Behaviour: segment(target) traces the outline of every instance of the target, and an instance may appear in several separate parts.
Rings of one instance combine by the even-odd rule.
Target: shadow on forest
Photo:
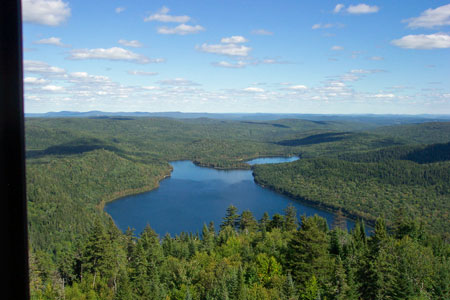
[[[445,144],[436,144],[430,145],[422,149],[413,150],[400,158],[403,159],[413,161],[420,164],[439,162],[446,161],[450,160],[450,142]]]
[[[37,158],[42,157],[48,155],[73,155],[91,151],[99,149],[103,149],[116,152],[121,152],[118,148],[110,145],[99,139],[93,138],[82,138],[84,139],[79,139],[66,143],[49,147],[44,150],[30,150],[26,151],[26,158]]]
[[[275,123],[271,123],[257,122],[245,121],[241,121],[241,123],[249,124],[260,125],[266,125],[275,127],[280,128],[289,128],[291,127],[286,125]]]
[[[354,135],[350,132],[339,132],[335,133],[325,133],[313,135],[304,138],[298,139],[283,140],[275,143],[276,144],[284,146],[295,146],[308,145],[324,143],[331,142],[339,141],[344,139],[348,139]]]

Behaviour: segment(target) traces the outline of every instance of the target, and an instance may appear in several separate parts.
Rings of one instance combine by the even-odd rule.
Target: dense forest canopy
[[[449,254],[450,168],[450,122],[439,122],[382,127],[348,120],[316,121],[293,119],[267,120],[231,120],[115,117],[97,118],[26,118],[27,178],[31,256],[31,288],[35,299],[318,299],[448,299],[450,276]],[[240,168],[253,170],[257,183],[320,207],[375,224],[375,235],[366,238],[362,223],[350,234],[337,223],[330,232],[325,221],[319,217],[303,218],[299,228],[298,215],[288,207],[283,215],[266,216],[256,221],[250,212],[231,208],[225,213],[220,232],[205,224],[201,235],[185,233],[175,237],[158,237],[150,227],[139,233],[121,233],[103,210],[104,203],[120,197],[156,188],[160,180],[171,173],[169,161],[182,159],[192,160],[198,165],[224,169]],[[302,156],[297,162],[250,167],[245,161],[258,156]]]

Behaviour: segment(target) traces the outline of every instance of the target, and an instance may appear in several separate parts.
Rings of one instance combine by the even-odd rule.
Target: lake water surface
[[[316,208],[311,207],[262,187],[254,182],[252,171],[248,170],[218,170],[196,166],[192,161],[176,161],[171,163],[173,170],[171,176],[161,181],[159,188],[145,193],[125,197],[109,203],[105,207],[105,211],[110,214],[118,227],[124,231],[129,227],[136,229],[136,233],[141,233],[147,223],[162,237],[166,233],[173,235],[183,232],[201,232],[203,224],[214,220],[217,229],[226,213],[227,208],[231,203],[238,208],[239,213],[245,210],[250,210],[258,220],[266,211],[271,216],[276,213],[283,214],[285,208],[291,203],[296,208],[299,216],[305,214],[309,216],[316,214],[327,219],[329,225],[333,223],[333,214]],[[296,160],[293,158],[266,158],[261,161],[261,159],[251,161],[248,163],[277,163]],[[349,229],[354,227],[354,222],[347,220]]]

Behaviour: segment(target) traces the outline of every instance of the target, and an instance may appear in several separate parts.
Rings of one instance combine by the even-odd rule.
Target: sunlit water
[[[218,170],[196,166],[190,161],[176,161],[171,163],[173,170],[171,176],[160,182],[160,187],[152,191],[119,199],[106,205],[105,211],[110,214],[118,227],[124,231],[129,227],[135,229],[136,233],[140,233],[148,223],[161,237],[166,233],[173,235],[183,232],[201,232],[203,224],[213,221],[217,229],[220,224],[228,206],[232,204],[238,208],[239,212],[250,210],[258,220],[266,211],[271,216],[276,213],[283,214],[286,207],[291,204],[296,208],[299,216],[305,214],[309,216],[316,214],[325,218],[330,225],[333,221],[333,214],[316,208],[311,207],[262,187],[254,182],[252,171],[248,170]],[[277,163],[295,160],[295,158],[265,158],[251,161],[248,163]],[[353,228],[355,222],[347,220],[348,228]]]

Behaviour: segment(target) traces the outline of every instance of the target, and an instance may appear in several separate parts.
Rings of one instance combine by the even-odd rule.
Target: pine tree
[[[270,219],[269,214],[266,212],[265,211],[262,217],[259,221],[259,225],[261,232],[263,228],[266,229],[267,229],[268,223],[269,225]]]
[[[334,229],[338,228],[343,231],[347,231],[347,222],[342,212],[342,209],[339,209],[334,216],[334,219],[332,224],[332,228]]]
[[[295,230],[298,228],[298,224],[297,213],[296,208],[291,204],[285,209],[284,222],[284,227],[283,225],[285,231],[290,231]]]
[[[284,218],[282,215],[278,214],[274,214],[271,221],[269,223],[269,227],[270,231],[275,228],[282,229],[284,225]]]
[[[320,299],[319,286],[319,285],[315,276],[316,275],[312,275],[309,280],[305,283],[305,287],[300,295],[299,299],[302,300],[316,300]]]
[[[296,288],[295,287],[294,282],[290,273],[289,271],[288,273],[282,287],[282,294],[285,300],[296,300],[297,298]]]
[[[247,232],[245,233],[251,232],[255,230],[257,226],[257,223],[252,213],[248,210],[244,211],[243,211],[240,217],[239,225],[239,229],[243,232]]]
[[[225,228],[225,227],[229,226],[232,228],[237,228],[239,224],[239,216],[237,213],[237,209],[235,206],[231,205],[227,208],[226,213],[226,215],[223,219],[223,221],[221,225],[221,229]]]
[[[294,280],[303,288],[305,288],[306,284],[313,274],[320,283],[326,281],[331,271],[330,267],[332,266],[328,253],[328,244],[326,235],[320,228],[320,222],[317,222],[317,218],[308,218],[302,215],[302,224],[300,230],[296,231],[291,241],[289,242],[287,252],[286,262],[288,269],[291,273]]]

